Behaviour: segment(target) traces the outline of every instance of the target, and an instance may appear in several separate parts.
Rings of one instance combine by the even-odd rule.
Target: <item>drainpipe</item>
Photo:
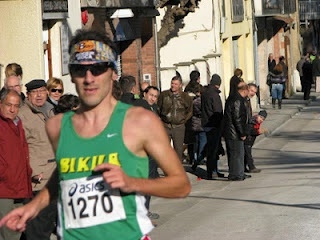
[[[256,84],[257,85],[259,86],[260,84],[259,72],[258,68],[259,64],[258,59],[259,61],[258,55],[257,57],[258,51],[258,43],[257,30],[257,26],[255,22],[254,23],[253,29],[254,33],[253,35],[254,47],[254,60],[255,64],[254,69]]]
[[[255,19],[256,21],[255,14],[255,7],[254,0],[251,1],[251,2],[253,9],[252,15],[253,23],[252,21],[253,27],[253,35],[254,53],[254,66],[255,82],[258,87],[258,94],[257,94],[259,109],[260,107],[260,84],[259,67],[258,48],[258,38],[257,33],[258,29]]]
[[[157,26],[156,17],[153,17],[154,34],[155,44],[155,57],[156,69],[156,73],[157,85],[160,91],[161,91],[161,85],[160,72],[160,68],[159,51],[158,43]]]
[[[5,66],[0,63],[0,80],[3,78],[1,76],[2,72],[2,67],[3,67]],[[0,83],[1,88],[2,87],[1,82]],[[3,83],[3,85],[4,85],[4,84]]]

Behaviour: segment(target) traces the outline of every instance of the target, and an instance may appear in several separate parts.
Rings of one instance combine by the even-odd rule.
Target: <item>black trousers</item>
[[[50,237],[52,233],[56,231],[57,213],[57,201],[52,201],[48,206],[41,211],[39,213],[36,218],[33,219],[28,222],[26,230],[24,234],[26,240],[50,240]]]
[[[156,162],[153,158],[149,156],[149,178],[154,179],[154,178],[158,178],[159,176],[158,169],[157,171],[158,167],[158,166]],[[145,197],[146,199],[145,206],[149,211],[150,205],[151,196],[150,195],[146,195]]]
[[[310,97],[310,95],[312,84],[309,82],[305,83],[304,82],[303,88],[304,96],[304,100],[308,100]]]
[[[226,144],[228,161],[229,171],[229,178],[239,178],[244,177],[244,142],[241,140],[237,140],[225,139]]]
[[[244,159],[244,167],[245,169],[248,165],[249,170],[251,170],[255,168],[253,156],[252,158],[252,145],[244,145],[245,154]]]
[[[220,140],[221,142],[220,130],[216,128],[212,128],[209,130],[205,129],[206,133],[207,141],[207,163],[206,161],[207,173],[208,175],[212,174],[214,172],[218,172],[218,162],[217,153]]]

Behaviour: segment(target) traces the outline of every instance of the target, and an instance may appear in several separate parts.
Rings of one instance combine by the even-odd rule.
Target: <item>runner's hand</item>
[[[8,228],[14,231],[22,232],[25,231],[27,221],[34,218],[38,212],[32,207],[28,204],[26,205],[15,209],[10,212],[0,220],[0,227],[4,226],[4,225]]]
[[[95,167],[94,171],[99,172],[101,172],[104,180],[107,183],[112,187],[110,188],[118,188],[122,190],[120,191],[127,192],[133,192],[134,190],[132,187],[132,178],[131,178],[125,174],[121,167],[116,165],[107,163],[103,163]]]

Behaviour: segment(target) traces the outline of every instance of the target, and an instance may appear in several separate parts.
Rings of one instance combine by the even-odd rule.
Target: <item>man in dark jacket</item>
[[[137,86],[136,82],[135,77],[128,75],[125,76],[122,76],[119,80],[119,82],[122,94],[119,101],[132,105],[142,107],[151,111],[158,115],[156,102],[159,94],[159,89],[153,86],[149,86],[145,88],[141,96],[141,92],[139,97],[143,96],[143,98],[136,99],[134,95],[138,93],[137,90]],[[154,159],[150,156],[148,156],[149,160],[149,178],[158,178],[159,174],[157,170],[158,166]],[[151,195],[146,195],[146,200],[145,205],[148,210],[148,217],[153,220],[154,219],[159,219],[159,215],[156,213],[149,212],[150,206]],[[154,226],[157,224],[153,222]]]
[[[207,90],[201,95],[201,110],[202,114],[201,118],[201,122],[207,137],[207,163],[206,161],[207,169],[207,179],[212,179],[218,177],[224,177],[224,174],[218,172],[218,160],[216,157],[216,155],[221,138],[221,125],[223,117],[223,111],[222,102],[219,94],[220,92],[221,79],[219,75],[213,74],[209,85]]]
[[[178,76],[174,76],[171,81],[171,88],[161,93],[158,100],[159,111],[160,117],[168,134],[170,139],[172,139],[174,148],[178,155],[181,161],[183,160],[183,147],[185,132],[185,124],[187,120],[191,118],[192,114],[192,98],[186,93],[182,91],[182,79]]]
[[[313,77],[312,70],[313,67],[311,61],[309,57],[307,57],[304,64],[303,63],[302,70],[303,74],[302,83],[302,87],[304,94],[304,100],[308,100],[310,97],[310,93],[313,81]]]
[[[229,170],[229,174],[228,179],[231,181],[241,181],[245,179],[248,175],[244,175],[244,140],[246,139],[247,133],[248,116],[246,104],[246,98],[248,95],[248,85],[244,83],[240,83],[238,86],[238,90],[237,94],[229,96],[225,104],[223,136],[224,136],[226,143],[228,160]]]
[[[317,56],[312,62],[313,68],[312,73],[313,71],[313,81],[315,82],[316,86],[316,92],[320,92],[320,83],[319,79],[320,75],[320,54],[317,54]],[[318,82],[317,80],[318,78]]]
[[[124,75],[119,79],[119,83],[121,91],[120,101],[124,103],[136,106],[140,106],[142,107],[150,110],[150,107],[148,103],[143,99],[136,98],[135,95],[139,95],[139,92],[137,86],[135,77],[131,75]]]
[[[137,90],[137,86],[136,82],[135,77],[134,77],[130,75],[124,75],[126,76],[121,76],[119,80],[120,88],[122,93],[121,96],[120,101],[125,103],[133,105],[135,100],[135,94],[139,94],[139,91]]]

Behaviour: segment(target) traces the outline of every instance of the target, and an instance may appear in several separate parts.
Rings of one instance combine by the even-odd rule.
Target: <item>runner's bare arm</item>
[[[162,197],[172,198],[179,197],[184,197],[188,195],[191,188],[190,183],[183,167],[175,151],[171,146],[167,135],[163,127],[162,123],[156,115],[150,111],[140,108],[131,108],[128,112],[125,121],[123,132],[124,141],[129,150],[139,156],[145,156],[147,152],[156,160],[159,166],[165,173],[165,177],[154,179],[140,179],[127,176],[120,167],[109,164],[102,164],[96,167],[96,171],[104,171],[103,176],[106,181],[114,188],[121,188],[122,191],[129,192],[140,192],[144,194]]]

